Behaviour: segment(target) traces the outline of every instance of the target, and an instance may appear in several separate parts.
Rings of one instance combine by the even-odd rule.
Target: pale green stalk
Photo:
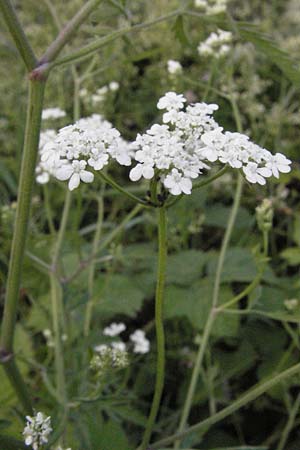
[[[243,179],[242,175],[238,174],[237,186],[236,189],[233,206],[230,214],[226,230],[223,240],[217,267],[214,285],[212,302],[210,311],[204,328],[194,366],[191,380],[181,416],[179,427],[179,433],[183,431],[186,425],[191,408],[199,376],[200,371],[208,341],[215,318],[216,314],[216,310],[218,302],[222,271],[227,250],[234,226],[240,203],[241,195],[242,193]],[[180,441],[176,441],[174,448],[179,450]]]
[[[147,22],[123,28],[123,29],[115,31],[101,38],[97,39],[91,43],[76,51],[50,64],[49,69],[50,70],[55,67],[66,64],[78,62],[84,60],[92,54],[99,51],[100,48],[109,43],[120,37],[124,36],[129,33],[142,30],[158,24],[173,18],[177,16],[182,13],[179,11],[175,11],[168,14],[157,18]]]
[[[113,179],[103,172],[99,172],[99,174],[104,181],[118,191],[132,200],[136,203],[138,203],[146,207],[150,207],[149,206],[146,201],[143,200],[136,196],[130,192],[126,190],[116,182]]]
[[[149,450],[161,449],[161,448],[192,433],[205,432],[213,425],[221,421],[249,403],[255,400],[260,396],[280,383],[293,376],[299,374],[300,370],[300,364],[296,364],[288,369],[274,376],[268,380],[262,383],[259,383],[254,387],[244,394],[238,399],[234,401],[227,407],[223,409],[214,415],[182,431],[166,438],[160,440],[149,446]]]
[[[300,405],[300,394],[298,394],[295,401],[293,406],[289,414],[289,417],[285,427],[284,427],[279,443],[277,447],[277,450],[284,450],[289,436],[292,429],[293,429],[297,415],[299,411]]]
[[[159,208],[158,233],[158,242],[159,246],[156,293],[155,304],[155,322],[156,330],[157,352],[156,382],[153,400],[142,442],[139,448],[141,450],[147,450],[159,408],[164,385],[165,367],[165,340],[163,322],[163,302],[166,272],[167,250],[167,236],[166,213],[165,207]]]
[[[95,267],[96,267],[95,260],[93,260],[90,265],[88,275],[88,291],[89,299],[86,308],[86,312],[84,326],[84,335],[88,336],[90,329],[93,308],[94,306],[94,297],[93,299],[94,289]],[[101,190],[101,195],[98,199],[98,214],[96,228],[92,246],[92,255],[96,252],[98,248],[101,235],[103,220],[103,214],[104,208],[103,201],[104,183]]]

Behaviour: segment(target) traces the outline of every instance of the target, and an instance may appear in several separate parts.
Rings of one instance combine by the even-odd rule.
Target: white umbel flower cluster
[[[51,424],[51,416],[47,417],[41,412],[37,412],[34,417],[26,416],[27,422],[23,432],[24,437],[26,446],[30,446],[34,450],[38,450],[45,444],[47,444],[49,435],[52,431]]]
[[[205,14],[210,15],[214,15],[222,13],[226,11],[227,5],[227,0],[195,0],[195,7],[200,8]]]
[[[150,348],[150,341],[146,338],[145,334],[146,333],[142,330],[137,329],[134,333],[130,335],[130,340],[133,342],[134,346],[133,350],[135,354],[136,353],[144,354],[149,352]]]
[[[208,57],[212,57],[218,59],[228,54],[231,48],[229,44],[232,42],[232,37],[233,37],[231,32],[219,29],[215,32],[212,32],[207,39],[199,44],[197,49],[200,56]]]
[[[213,131],[207,133],[203,135],[202,140],[206,147],[202,150],[202,154],[211,162],[218,160],[222,163],[227,164],[233,168],[242,169],[247,180],[251,183],[257,183],[261,185],[267,184],[265,179],[274,176],[279,179],[279,172],[286,173],[290,172],[290,167],[291,161],[286,158],[283,154],[279,153],[273,155],[267,150],[250,141],[248,136],[239,133],[223,132],[222,128],[218,128]]]
[[[66,116],[66,112],[63,110],[57,107],[53,108],[44,109],[42,112],[42,120],[46,120],[53,119],[53,120],[64,117]]]
[[[182,66],[180,62],[175,60],[168,60],[167,65],[168,73],[171,75],[178,75],[182,73]]]
[[[47,142],[40,150],[40,163],[38,167],[39,175],[39,182],[46,182],[47,177],[44,173],[55,176],[59,180],[69,180],[68,186],[71,191],[78,187],[81,181],[88,183],[94,181],[94,174],[87,169],[90,167],[97,171],[101,169],[108,164],[111,159],[116,160],[119,164],[127,166],[131,165],[131,153],[129,145],[120,137],[119,131],[112,127],[111,123],[105,120],[99,115],[94,114],[90,117],[78,120],[75,124],[67,126],[59,130],[55,138]]]
[[[135,182],[141,178],[151,179],[158,174],[164,186],[171,194],[176,195],[183,193],[190,194],[192,189],[192,180],[196,178],[201,174],[203,169],[210,169],[209,163],[216,162],[229,165],[233,168],[242,169],[249,183],[265,184],[265,179],[273,175],[278,178],[280,172],[286,173],[290,171],[291,161],[280,153],[273,155],[268,151],[251,142],[247,136],[239,133],[224,132],[212,116],[218,106],[214,104],[198,103],[188,106],[184,111],[183,106],[186,101],[184,97],[173,92],[169,92],[158,101],[158,109],[165,109],[163,116],[164,125],[155,124],[144,135],[139,135],[134,143],[136,149],[135,160],[139,163],[130,172],[130,179]]]
[[[113,342],[110,344],[102,344],[95,347],[94,349],[96,353],[93,357],[90,364],[91,369],[97,372],[99,377],[102,375],[112,368],[117,369],[126,367],[128,364],[128,355],[125,343],[121,342]]]

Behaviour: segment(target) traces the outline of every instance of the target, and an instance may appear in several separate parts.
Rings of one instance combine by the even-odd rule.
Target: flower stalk
[[[157,344],[157,357],[156,380],[155,390],[152,404],[141,446],[140,446],[139,450],[146,450],[148,446],[158,412],[162,395],[164,383],[165,369],[165,340],[163,322],[163,302],[166,272],[167,248],[167,235],[166,214],[166,210],[164,206],[161,206],[158,211],[159,218],[158,221],[158,242],[159,246],[157,278],[155,308],[155,321]]]

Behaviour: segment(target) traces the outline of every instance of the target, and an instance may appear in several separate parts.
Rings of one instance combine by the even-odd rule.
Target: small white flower
[[[243,171],[246,175],[246,179],[251,183],[258,183],[261,185],[265,185],[266,181],[264,177],[265,176],[263,171],[264,170],[259,168],[257,164],[253,162],[249,162],[246,166],[243,167]]]
[[[132,181],[136,181],[140,180],[140,178],[144,177],[145,179],[149,179],[153,178],[154,174],[154,170],[153,167],[142,164],[139,164],[132,169],[131,170],[129,176]]]
[[[177,75],[181,73],[182,73],[182,66],[180,62],[178,61],[172,60],[168,60],[167,65],[168,71],[170,75]]]
[[[169,111],[172,110],[177,110],[181,109],[186,101],[186,100],[181,93],[179,95],[174,92],[168,92],[162,97],[161,97],[157,105],[158,110],[159,109],[165,109]]]
[[[104,335],[114,337],[114,336],[118,336],[121,333],[126,329],[126,327],[124,323],[111,323],[108,327],[104,328],[103,333]]]
[[[130,335],[130,339],[134,344],[134,350],[133,348],[134,353],[139,353],[144,354],[149,352],[150,348],[150,342],[145,336],[145,332],[142,330],[137,329],[134,333]]]
[[[172,169],[171,173],[165,177],[164,181],[163,182],[164,186],[169,189],[170,193],[174,195],[180,195],[181,193],[190,194],[191,194],[192,187],[192,183],[190,179],[182,176],[177,169]]]
[[[79,186],[81,180],[86,183],[91,183],[94,179],[94,175],[90,172],[86,171],[85,168],[87,164],[85,161],[81,160],[82,161],[74,161],[70,164],[66,165],[62,167],[56,171],[56,178],[62,181],[69,180],[68,186],[71,191],[75,189]]]
[[[27,422],[23,432],[26,447],[27,446],[31,446],[33,450],[39,450],[42,446],[48,442],[48,435],[52,432],[51,423],[51,417],[46,417],[43,413],[39,412],[35,416],[31,417],[32,416],[26,416]]]
[[[112,91],[117,91],[119,88],[119,83],[115,81],[111,81],[109,84],[109,89]]]
[[[286,156],[280,153],[276,153],[275,155],[269,155],[267,159],[266,166],[270,171],[276,178],[279,178],[279,172],[285,173],[289,173],[291,170],[291,166],[290,168],[291,161],[285,157]]]

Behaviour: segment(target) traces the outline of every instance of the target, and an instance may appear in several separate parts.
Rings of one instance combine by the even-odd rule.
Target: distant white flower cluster
[[[182,73],[182,66],[180,62],[175,60],[168,60],[167,65],[168,73],[171,75],[178,75]]]
[[[233,37],[231,32],[219,29],[215,32],[212,32],[206,40],[202,42],[198,45],[198,52],[200,56],[209,57],[213,57],[218,59],[228,54],[231,48],[229,44],[232,42],[232,37]]]
[[[134,346],[134,350],[133,348],[134,353],[138,353],[143,354],[148,353],[150,350],[150,341],[146,338],[145,334],[146,333],[142,330],[137,329],[134,333],[130,335],[130,340],[133,342]]]
[[[34,450],[39,450],[43,445],[48,443],[48,435],[52,432],[51,423],[51,417],[47,417],[41,412],[37,412],[33,417],[30,416],[26,416],[27,422],[23,432],[24,437],[26,446],[30,446]]]
[[[102,376],[111,369],[123,368],[128,365],[128,352],[126,343],[121,340],[113,340],[112,342],[98,345],[94,347],[95,353],[91,361],[90,366],[93,371],[97,373],[98,376]],[[143,354],[148,353],[150,349],[150,341],[147,339],[143,330],[137,330],[128,337],[133,344],[133,353]],[[122,332],[126,330],[126,325],[123,323],[113,323],[103,329],[103,335],[113,338],[118,337]]]
[[[251,142],[247,136],[239,133],[224,132],[212,116],[218,106],[214,104],[198,103],[188,106],[184,111],[183,106],[186,101],[184,97],[173,92],[169,92],[158,101],[158,108],[167,110],[163,115],[163,122],[168,125],[153,125],[144,135],[139,135],[134,143],[136,150],[134,159],[139,163],[130,172],[130,179],[135,182],[141,178],[152,179],[158,172],[162,182],[167,190],[174,195],[178,195],[182,193],[190,194],[192,189],[192,180],[196,178],[201,174],[203,169],[209,169],[209,163],[217,161],[235,168],[243,170],[247,180],[251,183],[265,184],[265,179],[273,175],[278,178],[280,172],[286,173],[290,171],[291,161],[280,153],[273,155],[268,151]]]
[[[101,103],[105,101],[106,97],[109,92],[116,92],[119,88],[119,83],[115,81],[111,81],[108,85],[103,86],[95,91],[97,92],[91,96],[91,100],[93,104]],[[87,89],[83,87],[79,92],[80,97],[84,98],[88,96],[89,94]]]
[[[61,118],[66,116],[66,112],[61,109],[57,107],[53,108],[44,109],[42,112],[42,120],[56,119]]]
[[[47,136],[42,136],[43,143],[47,140],[45,144],[40,146],[40,162],[37,169],[38,175],[38,182],[43,183],[47,183],[49,179],[49,175],[53,175],[59,180],[69,180],[68,186],[70,190],[77,188],[81,181],[88,183],[94,181],[94,174],[86,169],[90,167],[97,171],[101,169],[108,164],[111,159],[116,160],[119,164],[127,166],[131,165],[131,153],[129,145],[120,137],[120,133],[113,127],[111,123],[103,119],[100,115],[95,114],[90,117],[78,120],[75,124],[64,127],[51,140],[49,129]]]
[[[213,15],[222,13],[226,11],[228,0],[195,0],[195,7],[200,8],[205,14],[209,15]]]

